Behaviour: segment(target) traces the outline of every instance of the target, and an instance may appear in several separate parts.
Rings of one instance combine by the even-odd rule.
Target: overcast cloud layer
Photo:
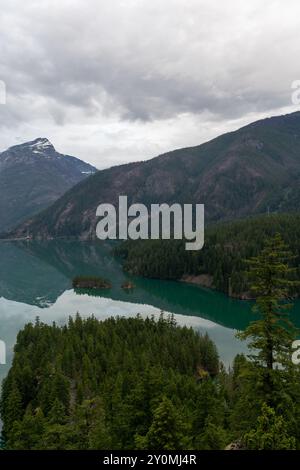
[[[300,78],[300,27],[300,0],[225,0],[107,0],[0,0],[0,79],[7,84],[7,105],[0,105],[1,151],[14,144],[40,137],[48,137],[59,151],[77,156],[101,168],[124,162],[146,159],[175,148],[195,145],[261,117],[295,111],[297,107],[291,104],[291,83]]]

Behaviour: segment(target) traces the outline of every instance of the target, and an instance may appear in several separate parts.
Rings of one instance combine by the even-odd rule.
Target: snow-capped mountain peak
[[[43,153],[48,150],[55,150],[54,147],[50,141],[46,138],[39,138],[34,141],[27,144],[32,149],[34,153]]]
[[[65,192],[97,170],[91,165],[75,157],[57,152],[51,142],[46,138],[40,138],[11,147],[0,154],[0,232],[9,230],[21,222],[49,206]]]

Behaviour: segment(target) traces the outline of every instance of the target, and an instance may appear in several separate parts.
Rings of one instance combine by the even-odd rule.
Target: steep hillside
[[[123,243],[115,249],[115,253],[122,258],[124,262],[123,266],[126,271],[132,274],[148,278],[182,280],[216,289],[234,297],[245,298],[250,297],[249,282],[245,273],[248,268],[245,260],[258,255],[264,245],[265,240],[279,232],[295,257],[293,262],[295,269],[295,279],[300,280],[300,214],[273,214],[252,217],[238,221],[215,224],[206,230],[204,248],[199,251],[186,251],[184,242],[180,240],[143,240],[133,241],[129,240]],[[300,291],[300,286],[293,293],[299,297]]]
[[[48,139],[40,138],[34,141],[15,146],[0,154],[0,232],[11,229],[25,219],[39,212],[57,200],[63,193],[95,171],[94,167],[76,158],[58,153]]]
[[[136,202],[148,204],[157,202],[204,203],[207,221],[227,220],[266,212],[298,210],[300,199],[300,112],[288,115],[275,117],[259,121],[233,132],[221,136],[207,143],[195,147],[177,150],[165,154],[148,161],[114,167],[98,173],[74,187],[48,209],[31,220],[22,225],[14,232],[13,236],[23,236],[27,231],[34,237],[46,237],[73,236],[87,238],[95,236],[96,208],[102,202],[117,203],[119,195],[128,195],[129,203]]]

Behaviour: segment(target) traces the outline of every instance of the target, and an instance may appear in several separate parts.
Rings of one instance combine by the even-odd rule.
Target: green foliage
[[[158,321],[151,318],[112,318],[101,322],[92,317],[84,320],[78,315],[63,327],[44,325],[37,319],[35,325],[29,324],[19,333],[12,367],[4,381],[1,405],[1,414],[3,422],[3,435],[7,449],[134,449],[137,444],[141,447],[172,449],[198,446],[196,433],[204,432],[206,418],[219,412],[218,426],[224,426],[223,396],[218,390],[217,379],[219,364],[216,348],[207,336],[201,336],[192,329],[177,326],[172,316],[165,318],[162,313]],[[202,406],[205,417],[199,419],[198,406]],[[30,378],[30,391],[25,382]],[[207,408],[209,399],[212,404]]]
[[[185,426],[182,422],[173,404],[167,397],[163,396],[160,403],[154,411],[152,423],[145,437],[136,436],[135,440],[138,449],[159,450],[183,450],[188,448],[188,440],[186,437],[186,431]]]
[[[236,402],[232,416],[232,423],[236,425],[242,413],[242,409],[246,410],[245,421],[239,424],[240,430],[245,429],[246,422],[251,429],[244,434],[244,442],[248,449],[294,449],[299,441],[299,428],[296,423],[299,416],[299,367],[293,364],[291,358],[293,341],[296,337],[297,331],[288,318],[288,301],[291,289],[296,282],[289,280],[295,270],[289,267],[289,262],[294,258],[278,233],[274,237],[267,239],[261,253],[248,261],[250,268],[248,275],[252,283],[251,288],[256,298],[255,312],[259,313],[260,319],[251,323],[244,332],[239,333],[237,337],[249,341],[248,347],[254,352],[249,356],[250,362],[243,357],[236,358],[233,376],[234,392],[233,396]],[[258,406],[262,409],[256,419]]]
[[[251,323],[246,330],[238,335],[241,339],[250,339],[249,348],[254,352],[250,357],[256,365],[255,374],[260,376],[258,380],[262,383],[264,395],[270,403],[275,403],[278,387],[282,384],[281,375],[285,374],[285,367],[291,362],[292,344],[296,337],[297,330],[293,326],[288,317],[288,310],[290,306],[287,302],[291,289],[295,283],[289,279],[295,271],[288,264],[292,257],[280,235],[276,234],[273,238],[267,240],[265,246],[259,255],[249,260],[250,270],[248,274],[253,283],[251,288],[256,298],[255,312],[259,313],[260,319]]]
[[[244,439],[246,445],[249,450],[296,450],[296,442],[294,437],[289,436],[287,424],[282,416],[277,416],[274,409],[271,408],[264,404],[261,411],[261,415],[258,417],[257,426],[246,434]]]
[[[300,449],[300,367],[291,362],[291,347],[296,331],[289,320],[288,300],[290,290],[295,288],[295,270],[288,265],[294,260],[280,236],[276,235],[267,240],[261,251],[248,261],[248,281],[256,298],[256,310],[261,317],[250,325],[239,337],[249,340],[251,356],[237,355],[229,372],[220,364],[216,348],[207,335],[202,336],[191,328],[177,326],[173,316],[165,317],[163,312],[157,322],[152,318],[111,318],[101,322],[92,317],[85,320],[78,315],[63,327],[45,325],[37,318],[35,324],[28,324],[18,335],[12,367],[3,384],[3,391],[0,405],[5,449],[134,449],[167,450],[199,449],[214,450],[224,449],[230,442],[236,442],[248,449]]]
[[[228,433],[224,429],[224,428],[218,425],[214,424],[210,417],[208,417],[206,422],[203,433],[199,437],[199,444],[202,450],[224,450],[225,446],[228,441]]]
[[[283,239],[289,246],[294,255],[293,264],[295,268],[294,278],[300,280],[300,216],[296,214],[276,215],[262,216],[234,222],[218,224],[207,228],[205,235],[205,244],[202,250],[195,252],[185,250],[184,242],[176,240],[148,240],[128,241],[121,244],[115,251],[117,255],[122,257],[124,261],[124,269],[134,274],[150,278],[167,279],[180,279],[185,275],[205,275],[209,285],[229,295],[240,297],[250,297],[250,283],[246,273],[249,268],[244,260],[258,255],[263,248],[265,239],[274,236],[277,232],[282,234]],[[293,294],[300,293],[300,288],[294,287]]]

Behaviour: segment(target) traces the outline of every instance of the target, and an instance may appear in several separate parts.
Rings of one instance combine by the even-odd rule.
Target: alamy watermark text
[[[187,240],[185,247],[186,250],[201,250],[204,244],[204,204],[186,204],[182,205],[175,203],[170,206],[167,204],[151,204],[150,213],[144,204],[135,203],[128,207],[128,201],[127,196],[119,196],[118,212],[113,204],[105,203],[99,205],[96,212],[96,216],[101,218],[97,225],[96,230],[97,237],[102,240],[111,239],[127,240],[148,239],[174,239],[178,240],[183,239]]]

